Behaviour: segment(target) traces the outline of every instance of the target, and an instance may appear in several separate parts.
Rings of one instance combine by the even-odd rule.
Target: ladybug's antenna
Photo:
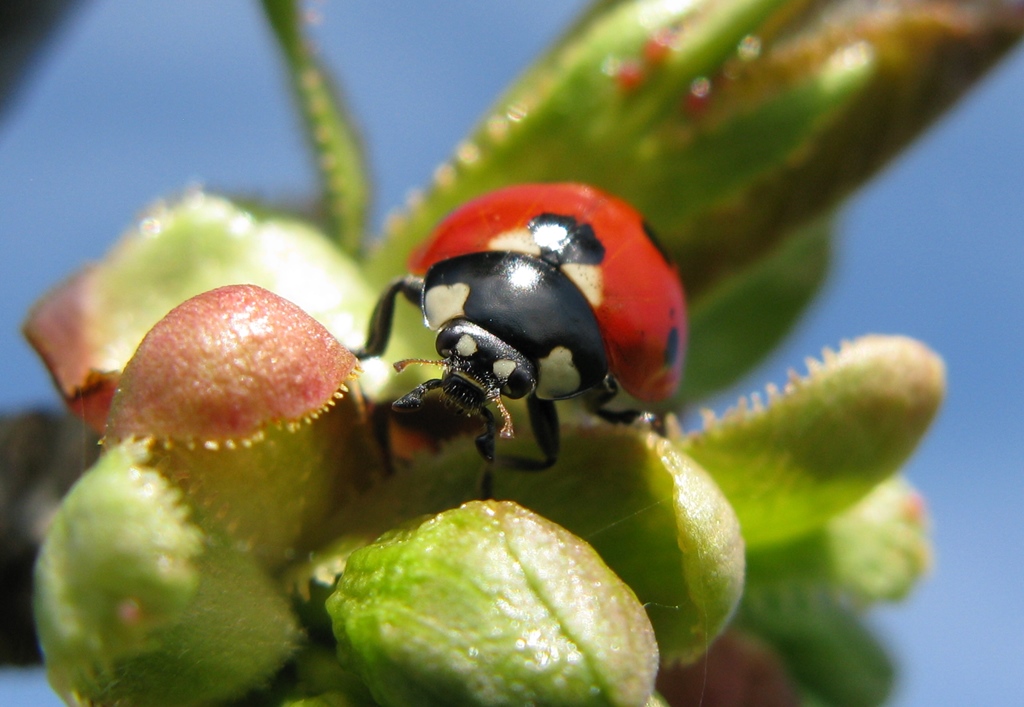
[[[403,372],[409,365],[417,364],[424,365],[432,365],[443,366],[445,362],[441,360],[421,359],[405,359],[395,362],[393,365],[394,369],[399,373]]]
[[[500,393],[491,398],[501,414],[503,423],[499,434],[504,439],[510,439],[514,437],[514,431],[511,416],[507,409],[503,404]]]

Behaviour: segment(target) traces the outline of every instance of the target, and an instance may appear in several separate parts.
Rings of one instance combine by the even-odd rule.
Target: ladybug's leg
[[[520,457],[495,457],[496,424],[493,413],[486,407],[480,409],[480,414],[485,423],[485,431],[476,438],[476,446],[482,457],[489,462],[494,462],[503,467],[523,471],[541,471],[553,465],[557,459],[560,445],[557,411],[554,402],[549,400],[541,400],[532,395],[526,400],[535,439],[544,456],[543,460]]]
[[[664,423],[663,416],[653,412],[637,410],[609,410],[604,408],[619,392],[618,384],[613,376],[608,375],[600,385],[593,389],[586,399],[587,408],[594,414],[609,422],[616,424],[631,424],[638,421],[648,423],[657,433],[662,434],[664,430]]]
[[[486,427],[476,440],[476,449],[488,463],[480,479],[480,499],[484,501],[493,497],[492,491],[494,484],[494,463],[518,471],[542,471],[554,464],[558,457],[558,412],[553,401],[543,401],[531,395],[526,401],[526,408],[529,412],[529,420],[538,446],[544,454],[544,459],[528,459],[524,457],[495,457],[495,439],[496,429],[494,413],[485,408],[480,408],[480,414]]]
[[[495,454],[495,439],[496,429],[495,420],[492,412],[485,407],[480,409],[480,414],[485,423],[485,431],[475,439],[476,446],[480,454],[489,464],[494,462]]]
[[[486,407],[480,409],[480,414],[485,423],[485,431],[476,438],[476,446],[481,456],[488,462],[480,481],[480,496],[483,501],[492,498],[493,476],[493,464],[519,471],[541,471],[553,465],[557,459],[560,445],[557,412],[554,402],[549,400],[541,400],[532,395],[526,399],[532,428],[537,443],[545,459],[535,459],[520,457],[495,457],[496,422],[493,413]]]
[[[531,472],[545,470],[554,464],[557,459],[560,445],[557,411],[554,402],[549,400],[541,400],[532,395],[526,399],[532,428],[537,443],[544,455],[544,459],[533,459],[521,457],[503,457],[495,458],[495,444],[496,426],[493,414],[488,408],[481,408],[481,413],[486,425],[485,432],[476,438],[476,446],[481,455],[488,463],[480,479],[480,500],[487,500],[492,498],[494,464],[514,470]]]
[[[419,385],[408,393],[392,403],[392,409],[403,412],[417,410],[422,406],[422,400],[424,395],[431,390],[442,385],[442,379],[431,379]]]
[[[553,401],[539,399],[531,394],[526,401],[535,440],[544,458],[540,459],[512,456],[508,457],[498,457],[495,461],[499,466],[519,471],[542,471],[552,466],[557,459],[560,445],[557,410]],[[494,418],[489,410],[484,409],[485,417],[491,418],[487,432],[476,440],[482,455],[488,458],[484,453],[481,444],[485,436],[489,436],[489,442],[492,456],[489,460],[493,459]]]
[[[531,394],[526,400],[532,430],[536,441],[544,457],[544,461],[534,461],[533,466],[525,468],[529,470],[543,470],[553,465],[557,459],[560,449],[560,434],[557,410],[554,401],[541,399]],[[521,460],[525,462],[530,460]]]
[[[479,500],[489,500],[493,498],[493,464],[494,460],[496,427],[493,413],[485,407],[480,409],[480,413],[485,423],[485,431],[476,438],[475,442],[479,453],[487,462],[479,481]]]
[[[421,299],[424,283],[421,277],[409,275],[391,281],[378,302],[372,314],[366,341],[363,348],[353,351],[358,358],[362,359],[379,356],[385,351],[390,337],[396,298],[400,294],[415,305],[419,306]]]

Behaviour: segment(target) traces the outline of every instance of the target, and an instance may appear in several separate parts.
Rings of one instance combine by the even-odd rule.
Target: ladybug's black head
[[[395,409],[410,410],[420,408],[424,393],[439,387],[442,401],[466,415],[478,414],[490,419],[486,406],[493,402],[501,413],[503,420],[501,435],[505,437],[513,436],[510,417],[502,402],[503,395],[513,399],[522,398],[534,392],[537,384],[536,367],[526,356],[499,338],[472,322],[462,318],[449,321],[440,328],[436,341],[436,349],[442,359],[439,363],[445,369],[441,378],[428,381],[394,403]],[[408,360],[395,363],[396,369],[401,370],[411,363],[430,363],[422,360]]]
[[[516,400],[533,392],[536,386],[535,366],[520,352],[478,325],[463,319],[456,319],[447,323],[440,329],[436,341],[436,350],[442,358],[445,371],[441,383],[442,399],[468,414],[474,413],[491,401],[500,401],[502,395]]]

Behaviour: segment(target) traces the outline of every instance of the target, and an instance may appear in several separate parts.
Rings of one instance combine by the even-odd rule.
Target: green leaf
[[[54,675],[64,672],[60,664],[96,656],[97,662],[140,648],[153,628],[174,620],[195,595],[199,580],[196,562],[202,551],[203,533],[189,521],[190,512],[179,491],[156,472],[143,466],[147,456],[144,445],[128,445],[110,450],[68,493],[49,530],[36,567],[36,618],[44,650]]]
[[[199,567],[201,581],[194,601],[188,605],[177,622],[150,636],[153,649],[122,659],[96,681],[99,692],[92,698],[103,703],[121,700],[129,704],[173,707],[214,702],[239,697],[269,679],[279,670],[302,641],[302,632],[277,586],[250,554],[237,551],[230,539],[210,537]]]
[[[376,707],[376,703],[372,702],[363,702],[350,699],[349,696],[338,692],[331,692],[316,696],[291,699],[289,698],[273,703],[285,707]]]
[[[352,346],[361,344],[365,333],[364,322],[375,303],[377,293],[364,284],[357,265],[342,256],[316,231],[301,221],[283,217],[259,218],[219,197],[197,192],[170,206],[159,205],[147,212],[97,268],[89,274],[94,280],[90,309],[103,319],[91,321],[92,330],[102,337],[109,360],[98,370],[116,370],[122,366],[147,331],[172,308],[188,298],[223,285],[246,284],[261,286],[296,304],[320,322],[343,343]]]
[[[390,534],[353,554],[329,603],[341,660],[363,676],[377,700],[385,705],[476,705],[523,704],[642,705],[651,694],[659,656],[650,623],[632,592],[614,576],[590,547],[564,529],[514,504],[514,502],[474,502]]]
[[[365,429],[356,424],[357,413],[353,405],[340,405],[313,423],[292,429],[272,427],[253,444],[232,447],[177,444],[173,441],[154,447],[153,460],[177,479],[197,508],[197,521],[204,527],[224,533],[269,568],[277,568],[325,542],[324,520],[342,503],[354,498],[370,484],[372,475],[381,471],[366,448]]]
[[[802,379],[794,375],[782,393],[769,387],[767,408],[755,397],[753,402],[743,401],[720,420],[709,417],[704,431],[687,437],[680,447],[707,470],[723,490],[738,515],[748,547],[752,548],[793,538],[817,528],[864,497],[877,483],[893,474],[913,450],[933,418],[944,395],[944,368],[941,360],[921,343],[902,337],[868,336],[842,346],[838,353],[825,350],[823,364],[809,360],[809,375]]]
[[[819,291],[828,273],[831,251],[832,219],[823,219],[800,229],[773,253],[713,289],[690,308],[690,343],[686,358],[686,370],[678,400],[692,402],[734,384],[769,353],[789,331]]]
[[[582,429],[564,425],[560,460],[551,470],[537,475],[497,469],[494,480],[495,497],[516,501],[585,539],[647,607],[663,657],[684,660],[697,659],[725,626],[741,596],[744,572],[743,542],[734,512],[709,476],[668,441],[650,433],[621,426]],[[319,624],[316,599],[344,570],[351,553],[388,529],[419,515],[437,513],[474,497],[482,466],[474,446],[461,442],[450,446],[437,455],[417,457],[410,469],[396,475],[338,513],[334,531],[338,540],[288,576],[306,611]],[[530,441],[521,445],[509,444],[498,453],[529,452]]]
[[[35,614],[51,684],[70,704],[123,702],[138,705],[186,705],[237,696],[270,676],[292,652],[299,633],[286,601],[250,555],[241,553],[230,542],[204,533],[190,520],[191,512],[180,491],[150,466],[143,445],[114,446],[72,489],[53,522],[38,560],[35,581]]]
[[[630,428],[604,427],[595,430],[565,428],[559,464],[544,474],[498,473],[494,483],[495,494],[513,499],[565,527],[591,543],[617,575],[630,586],[649,611],[664,659],[690,661],[700,656],[726,624],[741,597],[744,577],[744,545],[735,513],[709,475],[668,440]]]
[[[297,0],[262,0],[263,8],[285,60],[295,98],[303,118],[307,137],[313,152],[322,183],[322,199],[330,232],[349,255],[357,254],[365,233],[370,191],[362,146],[346,107],[340,99],[335,85],[319,60],[315,43],[301,31],[306,17],[304,5]]]
[[[749,588],[735,623],[740,629],[761,639],[771,646],[784,662],[791,677],[807,695],[809,704],[821,704],[833,707],[871,707],[882,704],[892,690],[895,668],[876,638],[863,626],[859,618],[850,608],[826,593],[773,588]]]
[[[97,371],[112,377],[105,404],[116,385],[117,378],[146,333],[173,308],[193,296],[224,285],[249,284],[261,286],[300,306],[350,348],[361,345],[377,293],[364,283],[360,270],[311,227],[293,219],[273,217],[261,219],[217,196],[193,192],[174,205],[156,205],[144,214],[101,263],[84,270],[37,302],[25,325],[26,335],[45,361],[66,398],[72,400],[91,391]],[[384,365],[368,367],[362,383],[371,389],[391,376]],[[107,409],[101,404],[92,424],[102,429]]]
[[[823,528],[788,542],[753,550],[748,555],[748,586],[798,586],[823,589],[848,599],[860,607],[880,600],[893,601],[902,599],[931,566],[932,552],[928,535],[929,525],[921,496],[902,478],[897,477],[883,482],[852,508],[830,520]]]

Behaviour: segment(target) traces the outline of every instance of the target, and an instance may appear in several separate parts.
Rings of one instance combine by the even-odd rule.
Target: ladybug
[[[680,383],[686,339],[685,297],[676,268],[660,248],[640,215],[629,204],[587,185],[564,183],[519,185],[501,189],[472,200],[447,216],[409,260],[409,275],[392,280],[375,308],[364,348],[356,353],[361,359],[383,354],[390,336],[395,302],[399,294],[421,308],[426,326],[437,332],[436,349],[441,361],[407,360],[394,364],[399,372],[412,363],[439,363],[442,377],[429,380],[394,402],[392,408],[403,411],[419,409],[427,392],[440,388],[441,399],[465,415],[480,415],[486,428],[476,439],[477,449],[489,463],[495,460],[496,421],[488,406],[493,403],[502,416],[501,437],[512,437],[511,418],[501,399],[525,399],[533,433],[544,459],[503,459],[508,465],[527,470],[546,469],[556,461],[560,445],[556,401],[588,394],[588,407],[606,420],[629,423],[646,413],[603,409],[620,388],[643,402],[667,399]]]

